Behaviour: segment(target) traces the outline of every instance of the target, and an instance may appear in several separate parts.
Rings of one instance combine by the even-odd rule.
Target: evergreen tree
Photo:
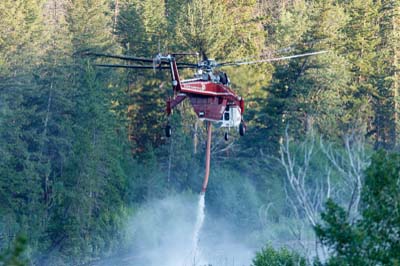
[[[2,253],[0,253],[0,265],[9,266],[22,266],[29,265],[29,261],[26,258],[27,240],[26,238],[22,236],[18,236],[15,240],[13,244],[12,248],[9,249]]]
[[[356,127],[366,128],[368,137],[374,135],[375,130],[372,125],[371,117],[373,117],[373,102],[379,96],[371,78],[376,72],[374,64],[377,46],[380,40],[377,38],[378,26],[378,15],[379,5],[374,1],[352,1],[344,4],[345,12],[348,17],[347,23],[342,30],[344,34],[342,40],[337,48],[340,54],[344,55],[351,71],[351,78],[346,87],[347,87],[345,107],[348,112],[344,126],[344,130],[352,130]]]
[[[30,118],[36,114],[35,106],[30,106],[30,97],[36,92],[38,87],[36,82],[37,76],[35,72],[37,66],[40,62],[40,49],[43,43],[40,38],[43,33],[40,5],[40,1],[2,1],[0,5],[1,21],[0,54],[0,89],[1,93],[0,104],[0,188],[0,200],[2,207],[0,211],[0,234],[5,237],[6,242],[10,243],[18,232],[27,232],[32,228],[39,229],[32,234],[32,238],[37,237],[40,232],[43,210],[41,204],[40,175],[35,171],[37,158],[35,152],[37,143],[33,141],[36,131],[30,127],[32,122]]]
[[[290,135],[301,138],[312,127],[318,128],[323,134],[336,136],[341,134],[336,131],[341,130],[342,121],[347,114],[347,110],[342,108],[346,101],[346,86],[350,76],[344,60],[337,54],[335,47],[331,45],[341,38],[341,30],[346,17],[342,9],[329,2],[305,2],[299,1],[283,10],[280,19],[273,24],[269,26],[269,30],[273,35],[269,37],[275,46],[285,47],[292,54],[299,54],[311,51],[320,51],[329,49],[329,53],[305,58],[293,59],[288,62],[277,63],[272,77],[271,85],[263,88],[265,97],[256,99],[261,106],[253,116],[253,126],[257,129],[252,137],[260,140],[257,149],[262,148],[266,154],[276,154],[281,139],[287,126],[289,125]],[[332,17],[344,18],[338,22],[332,21]]]
[[[377,96],[374,102],[374,107],[375,115],[374,120],[375,136],[375,144],[376,148],[382,148],[391,149],[397,144],[398,126],[398,87],[398,83],[396,73],[396,69],[398,69],[397,54],[399,40],[399,31],[396,27],[400,16],[399,12],[400,4],[396,1],[380,1],[374,4],[379,7],[378,21],[379,25],[378,34],[378,38],[379,42],[376,48],[380,51],[375,55],[374,62],[375,74],[371,77],[373,84],[377,91]]]
[[[63,164],[62,172],[56,172],[51,190],[53,199],[51,212],[49,216],[49,224],[46,230],[46,237],[49,241],[44,255],[38,259],[39,263],[50,265],[67,262],[75,263],[85,261],[91,258],[112,250],[116,242],[113,237],[119,238],[118,234],[121,218],[124,214],[123,202],[126,174],[123,166],[126,154],[119,135],[116,132],[116,115],[112,111],[111,91],[107,88],[108,78],[104,73],[95,71],[86,58],[79,56],[84,52],[93,50],[101,52],[110,46],[111,19],[107,16],[108,6],[105,1],[77,1],[70,2],[66,8],[66,24],[68,32],[71,37],[71,52],[73,56],[69,62],[68,72],[64,74],[69,78],[65,86],[69,86],[69,93],[70,105],[66,111],[70,122],[68,135],[64,135],[64,139],[69,145],[69,151]]]
[[[208,57],[214,57],[217,55],[224,55],[225,53],[224,47],[233,36],[234,31],[233,24],[233,16],[229,16],[228,6],[221,1],[202,0],[200,1],[192,1],[185,5],[181,13],[176,26],[176,30],[179,41],[178,45],[184,49],[198,51],[200,55],[204,52]]]
[[[398,234],[400,221],[399,210],[399,181],[400,159],[399,154],[389,153],[382,150],[373,156],[371,166],[367,169],[365,183],[362,193],[362,210],[360,219],[353,224],[348,221],[348,213],[341,207],[332,201],[328,201],[327,205],[327,209],[322,215],[324,224],[316,226],[316,232],[323,243],[332,249],[332,257],[328,260],[327,265],[396,265],[400,262],[399,251]]]
[[[128,130],[134,153],[146,151],[146,147],[154,146],[157,147],[163,142],[162,135],[164,124],[164,117],[165,101],[170,84],[163,82],[169,79],[166,73],[147,71],[131,71],[123,70],[125,74],[124,79],[127,92],[128,116],[129,123]],[[165,10],[165,6],[163,1],[146,0],[147,1],[126,0],[121,3],[121,9],[117,31],[118,39],[124,49],[124,53],[137,56],[152,57],[156,55],[168,43],[166,27],[166,22],[164,14]]]

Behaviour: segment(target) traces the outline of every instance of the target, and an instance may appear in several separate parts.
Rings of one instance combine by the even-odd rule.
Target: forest
[[[400,0],[43,0],[0,0],[0,266],[34,265],[47,266],[94,265],[192,266],[365,265],[400,265]],[[245,99],[246,136],[241,137],[234,131],[225,142],[224,130],[215,128],[212,141],[210,179],[205,198],[205,218],[198,236],[198,253],[190,251],[204,169],[206,142],[206,124],[198,119],[189,101],[185,101],[171,115],[172,137],[165,137],[165,101],[173,94],[170,73],[151,69],[143,70],[97,67],[103,63],[118,63],[117,60],[92,57],[91,52],[146,57],[177,52],[201,52],[218,61],[254,60],[288,56],[319,51],[326,53],[301,58],[223,68],[230,78],[232,89]],[[183,70],[179,73],[187,79],[193,76],[193,70]]]

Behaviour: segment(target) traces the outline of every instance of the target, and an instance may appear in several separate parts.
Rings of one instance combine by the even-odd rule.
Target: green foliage
[[[336,204],[331,200],[329,200],[326,205],[326,211],[321,216],[323,221],[330,225],[325,228],[320,225],[316,226],[316,233],[324,245],[331,247],[337,254],[332,258],[331,258],[329,263],[333,265],[364,265],[364,254],[361,248],[360,243],[365,236],[362,232],[352,227],[348,220],[348,216],[345,210]]]
[[[29,226],[40,227],[39,217],[43,214],[40,204],[36,204],[41,199],[40,188],[40,179],[36,164],[37,158],[35,153],[37,143],[30,141],[37,136],[37,132],[29,126],[36,121],[31,121],[31,116],[36,110],[35,106],[31,106],[32,102],[30,98],[38,87],[34,70],[40,62],[40,48],[43,42],[39,37],[43,31],[39,1],[3,1],[0,5],[1,20],[0,55],[0,153],[0,224],[0,235],[4,235],[5,243],[10,243],[19,231],[28,231]],[[36,237],[37,230],[33,230]]]
[[[189,2],[183,9],[177,23],[177,36],[182,42],[180,46],[209,54],[208,56],[215,56],[224,46],[232,36],[233,32],[232,21],[233,17],[229,16],[227,6],[220,1],[202,0]]]
[[[395,236],[400,228],[400,205],[399,207],[400,197],[399,175],[400,169],[400,154],[380,151],[372,158],[373,162],[366,172],[365,186],[363,190],[362,199],[364,204],[362,214],[364,220],[360,223],[368,238],[368,257],[376,264],[380,263],[385,264],[390,264],[399,263],[400,259],[400,245]]]
[[[122,45],[126,50],[128,52],[136,55],[151,56],[155,55],[158,51],[159,42],[163,41],[166,36],[166,20],[164,14],[165,6],[164,1],[150,0],[141,1],[139,0],[124,0],[120,2],[121,9],[118,21],[117,31],[117,35]],[[162,43],[163,47],[166,44]]]
[[[94,70],[90,63],[77,57],[80,53],[89,49],[101,50],[109,47],[111,39],[106,15],[108,8],[105,1],[71,1],[68,6],[48,4],[47,8],[52,11],[41,21],[39,2],[23,0],[25,7],[15,2],[16,11],[7,1],[2,1],[1,7],[6,9],[6,14],[17,16],[20,26],[0,49],[13,50],[13,42],[19,42],[20,50],[11,54],[3,66],[14,72],[3,72],[9,76],[1,76],[1,152],[3,156],[0,160],[0,235],[8,244],[19,231],[30,232],[27,236],[32,262],[42,265],[62,265],[73,259],[80,263],[93,257],[110,252],[122,237],[120,229],[126,210],[124,206],[126,181],[128,174],[125,170],[132,166],[130,154],[126,150],[127,144],[122,130],[120,136],[116,131],[118,119],[113,111],[111,91],[107,89],[108,76]],[[18,34],[26,36],[30,40],[19,39]],[[47,33],[39,37],[38,31]],[[34,45],[43,50],[33,49]],[[33,61],[27,65],[25,60]],[[26,20],[22,15],[30,16]],[[46,22],[47,31],[43,30]]]
[[[192,117],[186,113],[177,111],[171,118],[170,122],[173,128],[173,135],[166,141],[166,145],[157,150],[157,157],[159,160],[161,168],[164,173],[164,180],[167,180],[169,188],[174,191],[182,191],[191,190],[197,193],[202,181],[200,177],[203,175],[204,167],[203,157],[205,148],[202,139],[202,132],[200,129],[196,134],[189,123],[193,121]],[[200,140],[197,148],[198,150],[196,155],[195,153],[194,140],[194,135],[195,133]],[[199,127],[201,127],[203,123],[199,123]]]
[[[279,148],[279,139],[283,136],[286,125],[290,125],[291,135],[300,137],[312,126],[324,134],[334,136],[341,132],[343,119],[349,113],[343,107],[346,101],[346,85],[350,78],[350,73],[345,61],[331,45],[339,38],[343,23],[332,21],[332,17],[339,17],[346,21],[343,9],[330,2],[304,2],[300,1],[288,6],[283,10],[278,19],[272,21],[268,28],[270,34],[268,39],[276,49],[285,48],[292,54],[298,54],[313,51],[330,50],[327,54],[312,57],[308,57],[275,64],[275,69],[272,76],[272,80],[269,86],[263,87],[265,97],[257,98],[258,106],[257,111],[251,113],[252,127],[257,128],[257,134],[251,137],[261,140],[256,146],[263,149],[267,153],[276,154]]]
[[[399,206],[399,195],[400,189],[399,185],[400,155],[383,151],[380,151],[373,156],[371,165],[366,172],[365,184],[362,193],[362,202],[361,217],[352,224],[349,220],[348,215],[344,209],[331,201],[328,201],[326,210],[322,215],[324,224],[316,226],[316,233],[323,243],[332,249],[332,256],[327,263],[327,265],[395,265],[399,263],[399,245],[395,232],[398,232],[400,223]]]
[[[67,13],[66,20],[71,38],[72,43],[75,54],[80,54],[84,52],[95,50],[99,52],[108,48],[112,45],[110,21],[110,15],[106,13],[109,12],[108,1],[104,0],[87,1],[79,0],[74,0],[66,5]]]
[[[395,70],[399,68],[398,55],[398,45],[400,38],[399,30],[396,26],[400,17],[399,11],[400,5],[397,1],[381,1],[377,15],[379,26],[376,37],[379,42],[377,46],[380,52],[374,55],[374,60],[373,65],[375,69],[375,74],[372,79],[373,86],[375,87],[378,95],[374,100],[375,115],[374,124],[376,131],[376,139],[375,144],[376,148],[382,148],[391,149],[396,145],[397,141],[398,121],[397,113],[390,110],[396,110],[398,105],[398,77]]]
[[[211,58],[216,56],[228,59],[228,55],[235,58],[253,55],[259,51],[262,45],[263,39],[263,34],[259,31],[260,23],[255,18],[256,1],[247,1],[227,3],[223,1],[218,1],[203,0],[199,1],[193,1],[184,5],[178,16],[176,24],[176,36],[174,36],[177,47],[196,51],[201,53],[204,52]]]
[[[27,243],[27,238],[23,236],[19,235],[15,240],[11,248],[1,253],[0,254],[0,265],[3,266],[24,266],[29,265],[29,261],[26,257]]]
[[[21,69],[32,66],[34,64],[28,64],[40,53],[40,39],[43,29],[41,23],[41,19],[40,0],[16,1],[6,0],[0,2],[0,13],[2,14],[0,20],[0,43],[0,75],[1,79],[13,73],[16,76],[12,71],[16,71],[21,76]]]
[[[273,247],[268,245],[269,246],[263,247],[261,251],[257,252],[255,257],[253,260],[252,266],[306,266],[307,264],[306,259],[300,255],[295,252],[289,250],[285,248],[282,248],[278,250],[274,249]]]
[[[168,77],[163,73],[155,73],[152,71],[143,72],[131,71],[126,76],[122,76],[127,92],[128,113],[127,114],[129,135],[133,146],[133,152],[138,153],[145,152],[147,148],[154,146],[155,148],[163,144],[162,135],[164,124],[164,116],[163,112],[169,84],[164,84]],[[149,0],[144,1],[130,0],[121,1],[121,10],[118,21],[116,36],[121,45],[124,49],[124,53],[151,57],[157,54],[169,42],[167,36],[165,28],[167,27],[164,13],[160,11],[165,9],[164,2]]]

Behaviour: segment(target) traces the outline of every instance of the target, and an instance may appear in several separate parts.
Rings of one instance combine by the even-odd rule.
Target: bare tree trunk
[[[118,22],[119,10],[119,0],[114,0],[114,16],[113,27],[113,31],[115,34],[117,27]]]
[[[41,164],[46,165],[48,164],[50,159],[49,157],[50,155],[45,156],[47,142],[46,138],[47,138],[49,124],[54,94],[55,72],[53,68],[51,71],[50,82],[48,89],[47,102],[45,115],[43,123],[43,130],[41,135],[40,146],[40,155],[39,159]],[[45,171],[43,172],[41,177],[42,195],[44,203],[47,211],[50,207],[51,203],[51,192],[50,169],[44,167]],[[57,28],[59,21],[59,15],[60,4],[56,1],[49,1],[46,6],[47,18],[47,23],[49,23],[49,27]],[[53,39],[49,49],[56,50],[56,45],[55,40]],[[46,226],[48,218],[48,212],[43,218],[43,226]],[[57,58],[54,58],[52,67],[55,67],[57,63]]]
[[[296,200],[303,210],[308,220],[312,226],[316,226],[317,222],[318,210],[315,208],[316,204],[312,202],[312,198],[310,198],[310,193],[306,186],[306,179],[309,166],[311,158],[313,154],[314,148],[314,136],[310,134],[311,138],[310,143],[303,143],[303,157],[301,163],[296,161],[296,155],[292,154],[290,147],[290,138],[288,134],[288,130],[286,127],[285,137],[281,146],[280,151],[281,156],[280,161],[286,172],[286,176],[288,183],[294,194]]]
[[[315,144],[315,138],[312,127],[310,127],[307,138],[303,143],[296,145],[297,153],[293,151],[293,147],[290,143],[290,137],[288,134],[288,128],[286,128],[284,137],[280,147],[280,162],[285,170],[286,175],[285,190],[287,199],[290,205],[293,209],[300,222],[294,226],[291,227],[292,233],[306,252],[310,253],[315,250],[315,256],[325,255],[325,248],[319,244],[315,236],[313,241],[306,241],[302,234],[304,228],[307,224],[314,228],[318,224],[320,212],[323,208],[323,205],[330,196],[332,191],[330,177],[330,171],[328,168],[326,175],[322,177],[312,177],[313,185],[310,186],[309,168],[312,158],[315,154],[314,148]],[[311,249],[310,242],[316,245]],[[306,219],[302,218],[304,214]]]
[[[398,138],[400,130],[399,111],[400,113],[399,106],[399,90],[400,90],[399,86],[399,82],[400,76],[399,77],[400,65],[399,59],[400,49],[400,30],[398,25],[400,24],[400,4],[395,11],[394,9],[394,13],[392,17],[392,21],[394,38],[394,80],[393,88],[394,92],[394,98],[395,130],[395,145],[399,144],[398,143]]]
[[[40,159],[41,157],[41,163],[46,163],[43,158],[44,154],[45,145],[47,135],[49,118],[50,116],[50,111],[52,102],[53,92],[54,71],[53,71],[51,79],[47,103],[46,114],[44,122],[44,129],[43,129],[41,145],[42,145]],[[45,204],[48,204],[49,198],[50,197],[49,192],[49,174],[51,173],[46,173],[43,178],[42,182],[43,186],[43,196]],[[48,160],[46,157],[46,161]]]

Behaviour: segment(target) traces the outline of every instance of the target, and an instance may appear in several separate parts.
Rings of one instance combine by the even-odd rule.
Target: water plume
[[[199,196],[199,200],[198,203],[196,221],[194,229],[193,238],[193,246],[194,262],[196,262],[196,258],[201,258],[201,252],[199,249],[200,233],[203,226],[204,221],[205,217],[205,193],[201,193]]]

